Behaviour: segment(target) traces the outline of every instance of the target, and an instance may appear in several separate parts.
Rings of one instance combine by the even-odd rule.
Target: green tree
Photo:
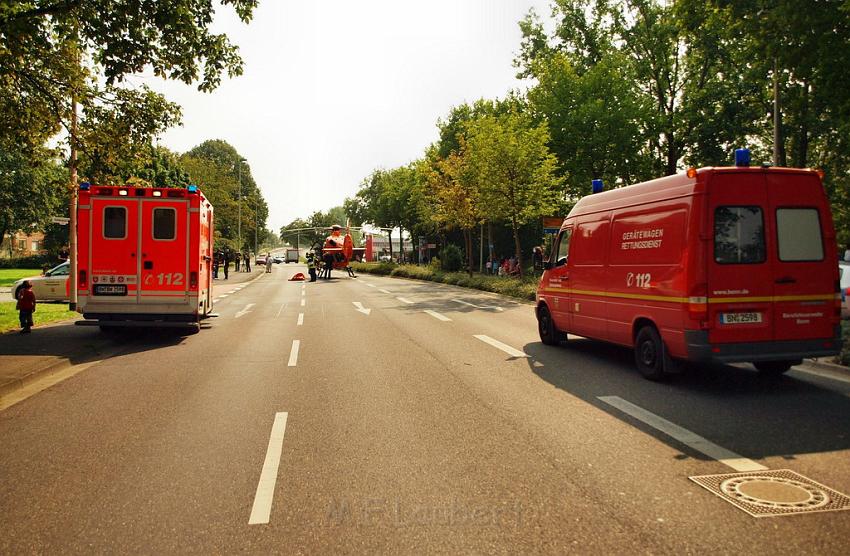
[[[509,222],[513,234],[516,257],[522,274],[523,261],[519,227],[554,211],[561,193],[562,179],[556,175],[557,160],[547,146],[550,138],[545,122],[535,125],[530,115],[523,113],[511,112],[500,117],[486,116],[476,119],[467,128],[468,139],[467,160],[469,170],[477,182],[481,195],[480,202],[486,213],[493,215],[494,219]]]
[[[180,163],[188,173],[192,182],[200,187],[215,208],[216,229],[221,232],[222,237],[232,241],[236,246],[240,228],[243,244],[237,248],[241,250],[251,247],[255,239],[266,230],[266,222],[268,215],[268,207],[251,174],[250,166],[234,147],[221,140],[208,140],[181,156]]]
[[[18,152],[5,148],[0,150],[0,242],[9,233],[19,231],[30,232],[45,228],[53,216],[60,216],[66,213],[63,206],[64,192],[62,185],[67,183],[67,173],[57,162],[49,159],[47,153],[42,153],[34,159],[31,153]]]

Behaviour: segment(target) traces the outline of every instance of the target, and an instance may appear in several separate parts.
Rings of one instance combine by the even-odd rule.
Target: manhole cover
[[[691,480],[755,517],[765,517],[850,509],[850,498],[845,495],[789,470],[766,471],[690,477]]]

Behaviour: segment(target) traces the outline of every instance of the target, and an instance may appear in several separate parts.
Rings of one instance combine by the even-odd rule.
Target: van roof
[[[677,174],[647,181],[582,197],[571,210],[569,215],[574,216],[602,211],[689,195],[703,191],[708,175],[716,173],[775,173],[806,175],[817,175],[816,170],[778,167],[753,167],[704,167],[697,170],[696,177],[691,178],[685,173]]]

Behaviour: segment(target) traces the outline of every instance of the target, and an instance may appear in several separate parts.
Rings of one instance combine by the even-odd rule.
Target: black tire
[[[566,335],[558,330],[555,325],[550,313],[547,307],[542,306],[537,310],[538,327],[539,335],[542,342],[546,345],[558,345],[562,340],[566,339]]]
[[[665,376],[665,360],[666,356],[664,347],[660,335],[653,326],[647,325],[641,328],[636,337],[634,349],[636,365],[639,371],[645,378],[655,381],[662,380]]]
[[[786,373],[793,366],[799,363],[796,361],[762,361],[758,362],[754,362],[753,365],[761,374],[773,376],[777,376]]]

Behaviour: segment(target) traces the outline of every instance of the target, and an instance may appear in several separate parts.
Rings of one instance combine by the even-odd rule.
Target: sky
[[[268,227],[274,231],[294,220],[342,204],[345,198],[355,195],[361,182],[376,168],[391,169],[419,158],[438,137],[437,120],[446,117],[453,106],[483,98],[499,98],[525,85],[516,79],[512,62],[520,48],[519,22],[531,7],[548,20],[550,0],[261,0],[249,25],[242,24],[229,7],[219,7],[213,31],[224,32],[239,49],[244,62],[244,75],[224,81],[213,93],[199,93],[196,88],[178,82],[143,79],[154,89],[183,107],[183,126],[165,132],[159,143],[180,154],[209,139],[225,139],[244,157],[270,208]]]

